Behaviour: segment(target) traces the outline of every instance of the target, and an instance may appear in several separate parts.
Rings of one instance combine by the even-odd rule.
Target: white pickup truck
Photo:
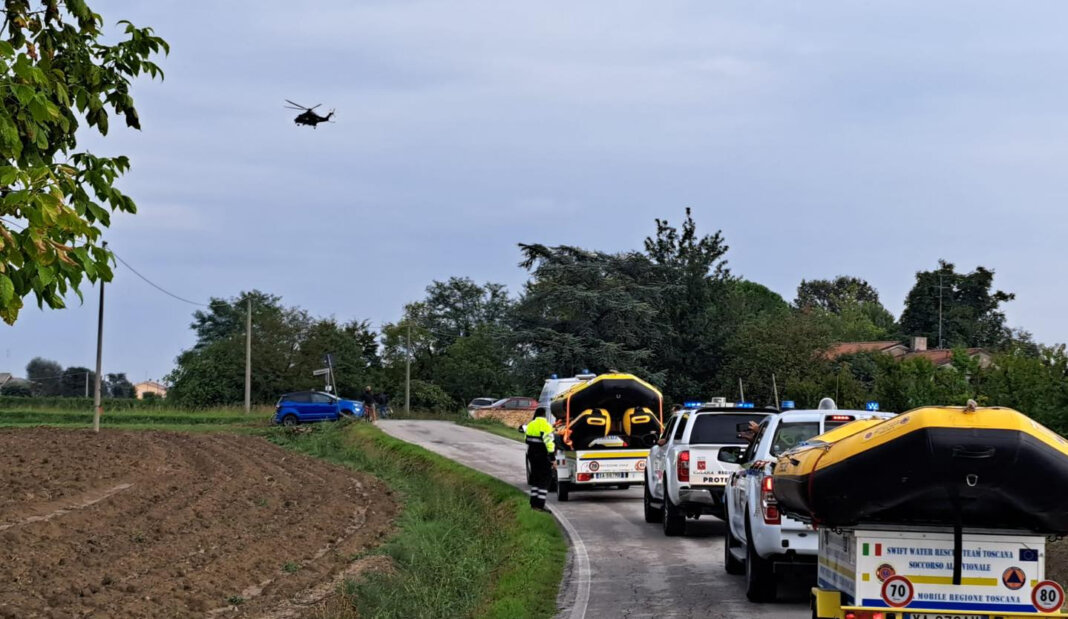
[[[738,434],[747,431],[751,422],[758,423],[778,410],[728,407],[706,407],[695,410],[684,410],[677,413],[670,419],[660,440],[651,448],[647,459],[644,501],[644,512],[646,523],[662,522],[664,535],[672,536],[684,534],[687,517],[696,519],[703,515],[723,516],[723,492],[732,472],[738,469],[738,465],[723,462],[718,459],[721,448],[742,445],[746,442]]]
[[[833,401],[826,399],[820,405],[829,407],[813,410],[791,410],[769,416],[761,423],[750,445],[742,453],[735,450],[721,450],[720,460],[730,464],[739,464],[742,468],[732,474],[725,490],[724,500],[727,525],[724,560],[725,570],[731,574],[746,574],[746,596],[752,602],[768,602],[777,599],[775,573],[788,569],[797,568],[809,570],[815,576],[818,547],[818,536],[812,527],[781,514],[774,499],[772,468],[778,456],[789,449],[832,428],[858,419],[894,417],[892,413],[835,409]]]

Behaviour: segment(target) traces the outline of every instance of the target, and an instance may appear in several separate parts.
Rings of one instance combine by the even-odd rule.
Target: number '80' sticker
[[[1064,603],[1065,595],[1063,588],[1057,583],[1053,581],[1046,580],[1038,583],[1032,590],[1032,604],[1041,612],[1051,613],[1059,610]]]

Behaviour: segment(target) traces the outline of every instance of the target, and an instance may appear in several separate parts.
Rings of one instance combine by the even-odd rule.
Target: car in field
[[[528,397],[510,397],[498,400],[482,408],[486,409],[503,410],[527,410],[532,411],[536,409],[538,405],[538,400]]]
[[[725,538],[724,567],[729,574],[745,574],[746,596],[753,602],[775,601],[777,574],[792,569],[811,571],[814,581],[819,537],[812,527],[780,513],[774,495],[772,468],[778,456],[797,445],[835,427],[860,419],[894,417],[892,413],[851,410],[837,410],[832,399],[824,398],[817,410],[790,410],[769,416],[760,423],[748,447],[720,449],[718,457],[721,462],[740,465],[740,469],[732,474],[724,492],[725,519],[727,523]]]
[[[722,518],[724,489],[732,473],[739,468],[738,464],[722,462],[718,458],[721,449],[747,443],[739,435],[779,410],[770,408],[746,408],[717,406],[680,410],[671,417],[660,440],[650,449],[645,468],[644,516],[647,523],[662,523],[665,536],[682,535],[685,531],[687,518],[697,519],[702,515],[712,515]]]
[[[286,426],[293,426],[303,423],[326,421],[336,421],[344,415],[363,417],[364,413],[363,403],[337,397],[329,393],[314,391],[299,391],[282,395],[276,404],[276,412],[273,419],[274,423]]]
[[[492,404],[498,400],[497,398],[485,397],[479,397],[475,398],[468,403],[467,408],[469,410],[473,410],[486,407]]]

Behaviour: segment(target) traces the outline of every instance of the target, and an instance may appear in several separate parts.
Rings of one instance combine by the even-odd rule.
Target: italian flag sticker
[[[871,544],[867,543],[863,543],[862,552],[863,556],[882,556],[882,544],[878,543],[874,544],[874,553],[870,552],[872,551]]]

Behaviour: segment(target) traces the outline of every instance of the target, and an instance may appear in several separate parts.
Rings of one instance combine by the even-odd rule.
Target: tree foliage
[[[964,347],[1003,347],[1011,338],[1011,333],[1007,327],[1005,314],[1001,310],[1001,304],[1013,300],[1016,295],[993,289],[994,271],[980,266],[970,273],[957,273],[953,264],[940,260],[938,270],[917,272],[915,285],[908,294],[900,321],[902,330],[909,335],[925,336],[933,344],[939,342],[939,305],[941,301],[942,342],[945,348]]]
[[[67,291],[78,292],[82,279],[110,281],[112,275],[106,250],[99,245],[103,228],[109,227],[112,212],[136,213],[135,202],[116,187],[117,178],[130,168],[126,156],[102,157],[78,149],[78,130],[84,125],[106,136],[111,114],[121,116],[128,127],[141,128],[130,89],[132,79],[143,73],[162,78],[162,71],[150,58],[170,47],[149,28],[139,28],[122,21],[123,35],[115,44],[106,43],[102,19],[81,0],[6,0],[4,10],[4,40],[0,41],[0,183],[0,317],[11,325],[17,318],[25,297],[32,293],[41,307],[62,308]]]

